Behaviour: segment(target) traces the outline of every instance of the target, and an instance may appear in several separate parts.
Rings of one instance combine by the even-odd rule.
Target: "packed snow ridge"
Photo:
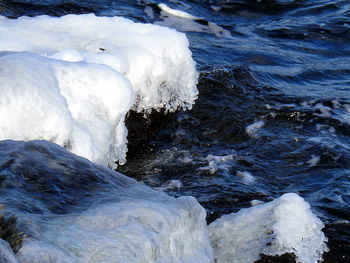
[[[58,18],[46,16],[30,17],[21,17],[17,19],[9,19],[0,16],[0,112],[2,119],[0,126],[0,140],[5,139],[25,140],[42,139],[52,141],[94,162],[113,166],[115,162],[124,163],[127,149],[127,132],[124,122],[126,113],[131,109],[141,112],[147,112],[153,109],[163,109],[171,112],[178,108],[191,109],[198,92],[196,86],[198,76],[186,36],[174,30],[156,25],[136,23],[120,17],[98,17],[92,14],[87,15],[69,15]]]

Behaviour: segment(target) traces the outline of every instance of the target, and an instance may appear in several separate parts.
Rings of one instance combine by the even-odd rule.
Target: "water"
[[[45,14],[56,16],[71,13],[91,13],[107,16],[121,15],[138,22],[156,23],[176,27],[186,33],[200,74],[198,87],[199,95],[193,110],[168,115],[166,119],[155,114],[151,123],[147,122],[147,138],[141,143],[132,144],[138,140],[137,126],[133,131],[133,120],[141,117],[130,118],[130,149],[127,163],[118,170],[153,187],[162,189],[172,196],[192,195],[206,208],[208,223],[225,214],[235,212],[257,200],[267,202],[287,192],[296,192],[309,202],[313,210],[326,225],[324,232],[328,238],[329,252],[324,255],[324,262],[350,262],[350,169],[350,68],[350,4],[346,1],[200,1],[162,1],[170,7],[201,18],[199,23],[162,14],[156,1],[126,1],[1,1],[1,14],[10,17]]]

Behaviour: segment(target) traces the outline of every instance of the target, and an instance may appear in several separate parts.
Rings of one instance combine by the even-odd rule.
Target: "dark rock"
[[[261,259],[257,261],[254,262],[256,263],[294,263],[296,262],[296,258],[294,254],[292,253],[285,253],[285,254],[278,256],[273,256],[261,255]]]
[[[153,110],[152,112],[147,114],[143,113],[139,113],[134,111],[129,111],[125,122],[128,130],[128,148],[127,157],[129,158],[134,156],[141,152],[145,152],[145,150],[149,149],[149,143],[152,138],[160,129],[173,120],[174,114],[172,113],[166,113],[163,111],[157,111]]]
[[[0,238],[8,242],[12,249],[15,253],[21,248],[23,240],[25,237],[24,233],[19,230],[19,227],[17,223],[17,219],[13,216],[11,216],[7,218],[5,216],[1,215],[0,216]]]

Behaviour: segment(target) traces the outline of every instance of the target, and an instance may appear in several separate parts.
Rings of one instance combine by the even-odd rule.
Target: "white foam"
[[[324,226],[322,222],[311,212],[309,204],[296,194],[289,193],[271,202],[240,210],[238,213],[223,216],[209,225],[210,238],[214,251],[214,258],[218,263],[229,262],[235,263],[240,262],[245,263],[259,260],[260,254],[273,255],[280,255],[286,253],[295,253],[298,262],[303,263],[316,263],[321,260],[323,252],[327,251],[326,243],[326,238],[321,230]]]
[[[246,129],[246,133],[251,137],[256,138],[258,131],[265,125],[265,121],[261,120],[257,121],[252,124],[247,126]]]
[[[69,15],[58,18],[46,16],[30,17],[21,17],[15,20],[0,17],[0,111],[2,115],[2,121],[0,125],[0,139],[14,139],[19,140],[42,139],[50,140],[71,149],[75,153],[85,157],[97,163],[113,165],[115,161],[125,162],[127,131],[124,124],[125,114],[130,108],[144,112],[162,108],[168,111],[172,111],[178,108],[191,108],[197,96],[197,75],[185,35],[170,29],[154,25],[136,23],[120,17],[98,17],[90,15]]]
[[[178,158],[178,161],[182,163],[187,164],[192,163],[194,161],[193,156],[189,153],[191,152],[185,151],[184,151],[181,157]]]
[[[307,162],[309,165],[309,167],[313,167],[317,165],[318,164],[320,160],[320,156],[312,155],[310,160],[307,161]]]
[[[236,175],[242,178],[243,183],[248,185],[253,184],[256,180],[255,178],[250,172],[246,171],[236,171]]]
[[[210,174],[214,174],[218,172],[219,171],[223,172],[224,174],[228,173],[235,161],[235,155],[227,155],[221,156],[209,155],[205,158],[208,163],[208,165],[199,168],[199,171],[204,171],[209,173]]]
[[[160,187],[160,190],[175,189],[179,189],[183,187],[183,184],[181,180],[176,180],[174,179],[164,184]]]

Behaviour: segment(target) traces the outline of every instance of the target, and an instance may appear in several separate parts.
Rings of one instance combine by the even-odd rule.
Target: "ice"
[[[191,31],[194,32],[203,32],[215,35],[215,36],[220,37],[230,38],[232,37],[230,32],[224,29],[216,24],[206,20],[200,17],[197,17],[186,12],[180,10],[174,9],[163,3],[159,3],[157,7],[161,10],[160,12],[162,21],[157,21],[156,24],[176,29],[183,32]],[[144,10],[150,17],[154,16],[149,7]]]
[[[210,238],[214,251],[214,258],[219,263],[227,262],[239,263],[237,262],[247,263],[259,260],[260,254],[273,255],[280,255],[286,253],[294,253],[297,258],[297,262],[304,263],[316,263],[321,260],[323,252],[327,251],[326,238],[321,230],[324,226],[322,222],[311,212],[309,204],[296,194],[289,193],[268,203],[257,205],[247,209],[243,209],[236,213],[223,216],[209,225]]]
[[[156,191],[106,167],[94,164],[84,158],[74,155],[58,145],[45,141],[16,142],[18,141],[0,141],[0,176],[2,180],[2,191],[0,196],[1,210],[2,214],[12,216],[17,219],[19,230],[24,232],[23,244],[15,256],[5,241],[0,244],[0,255],[11,263],[45,263],[50,262],[68,263],[129,262],[189,263],[222,262],[253,262],[259,259],[260,254],[272,255],[287,253],[295,253],[300,263],[316,263],[327,248],[325,244],[326,238],[322,232],[323,224],[311,211],[309,204],[296,194],[286,194],[269,203],[259,204],[255,201],[256,206],[248,209],[243,209],[237,213],[223,216],[207,226],[205,209],[192,197],[171,197],[160,191]]]
[[[17,262],[26,263],[87,263],[144,262],[181,263],[212,263],[212,252],[205,218],[206,212],[193,197],[184,197],[174,198],[138,183],[134,180],[103,166],[96,165],[81,157],[76,156],[55,144],[45,141],[18,142],[14,141],[0,141],[0,174],[3,179],[1,201],[4,206],[3,213],[15,216],[21,228],[27,234],[20,249],[16,254]],[[0,244],[0,256],[6,253]]]
[[[59,18],[44,16],[14,19],[0,18],[0,113],[2,117],[0,127],[0,140],[9,139],[22,140],[26,142],[0,141],[0,173],[2,180],[2,192],[0,199],[4,214],[14,216],[18,219],[19,225],[28,235],[24,239],[22,248],[14,255],[6,242],[0,239],[0,259],[5,262],[37,263],[58,262],[62,263],[133,262],[183,263],[190,262],[204,263],[213,261],[212,248],[218,262],[253,262],[262,253],[270,255],[294,252],[300,262],[317,262],[326,249],[322,222],[311,212],[308,204],[296,194],[287,194],[276,200],[220,218],[208,227],[205,220],[205,211],[193,197],[174,198],[149,188],[110,169],[90,162],[113,166],[115,161],[124,162],[127,149],[125,115],[131,109],[143,112],[162,109],[172,111],[178,108],[190,109],[197,96],[196,82],[198,77],[185,34],[155,25],[139,24],[119,17],[97,17],[93,15],[68,15]],[[203,168],[213,174],[218,171],[229,172],[235,159],[234,155],[207,157],[208,166]],[[168,21],[183,21],[185,26],[198,25],[197,18],[189,17],[178,11],[170,10]],[[203,27],[192,29],[220,34],[220,28],[209,22]],[[251,127],[254,132],[262,127],[262,123]],[[173,181],[173,186],[181,188],[180,182]],[[30,141],[33,139],[43,139],[48,141]],[[82,156],[74,155],[65,149]]]
[[[56,262],[103,262],[108,263],[121,262],[167,262],[172,263],[211,262],[211,249],[208,239],[205,221],[205,213],[194,198],[186,197],[175,200],[165,200],[160,197],[160,202],[143,200],[135,195],[134,200],[124,200],[119,202],[102,205],[88,210],[79,215],[58,216],[52,218],[46,225],[45,230],[38,239],[28,239],[18,254],[19,262],[43,263],[52,260]],[[160,196],[157,192],[153,194]]]
[[[163,3],[159,4],[158,3],[158,7],[166,13],[175,17],[190,19],[198,19],[198,17],[196,17],[188,13],[183,11],[170,8],[169,6]]]
[[[125,115],[131,108],[140,112],[148,112],[152,109],[170,111],[191,108],[197,96],[196,84],[198,75],[188,45],[188,41],[185,35],[174,30],[155,25],[135,23],[120,17],[98,17],[92,14],[85,15],[70,15],[59,17],[40,16],[36,17],[22,17],[15,19],[0,18],[0,112],[2,116],[0,127],[0,139],[28,140],[33,139],[43,139],[55,142],[94,162],[114,166],[115,162],[124,163],[127,149],[126,144],[127,131],[124,124]]]
[[[18,263],[14,254],[10,246],[7,242],[0,238],[0,262],[3,263]]]
[[[0,112],[2,119],[0,126],[0,139],[28,140],[33,139],[44,139],[55,142],[70,149],[74,153],[83,156],[97,163],[113,165],[113,161],[118,160],[124,163],[126,150],[126,136],[127,132],[124,123],[125,115],[131,106],[134,99],[134,94],[129,81],[120,74],[109,67],[99,64],[94,64],[82,62],[74,63],[50,59],[31,53],[22,52],[18,53],[1,53],[0,58]]]
[[[251,200],[250,202],[251,206],[254,206],[259,205],[265,203],[263,201],[259,200]]]
[[[168,28],[162,27],[156,25],[136,23],[120,17],[97,17],[91,13],[84,15],[67,15],[59,18],[46,16],[30,17],[21,17],[16,20],[2,18],[0,38],[1,36],[0,50],[9,51],[28,51],[52,58],[71,61],[82,61],[107,65],[119,72],[129,79],[138,96],[137,109],[142,110],[164,107],[170,111],[178,107],[190,108],[197,96],[197,90],[195,86],[197,82],[197,73],[195,69],[195,63],[188,48],[188,41],[185,35]]]

